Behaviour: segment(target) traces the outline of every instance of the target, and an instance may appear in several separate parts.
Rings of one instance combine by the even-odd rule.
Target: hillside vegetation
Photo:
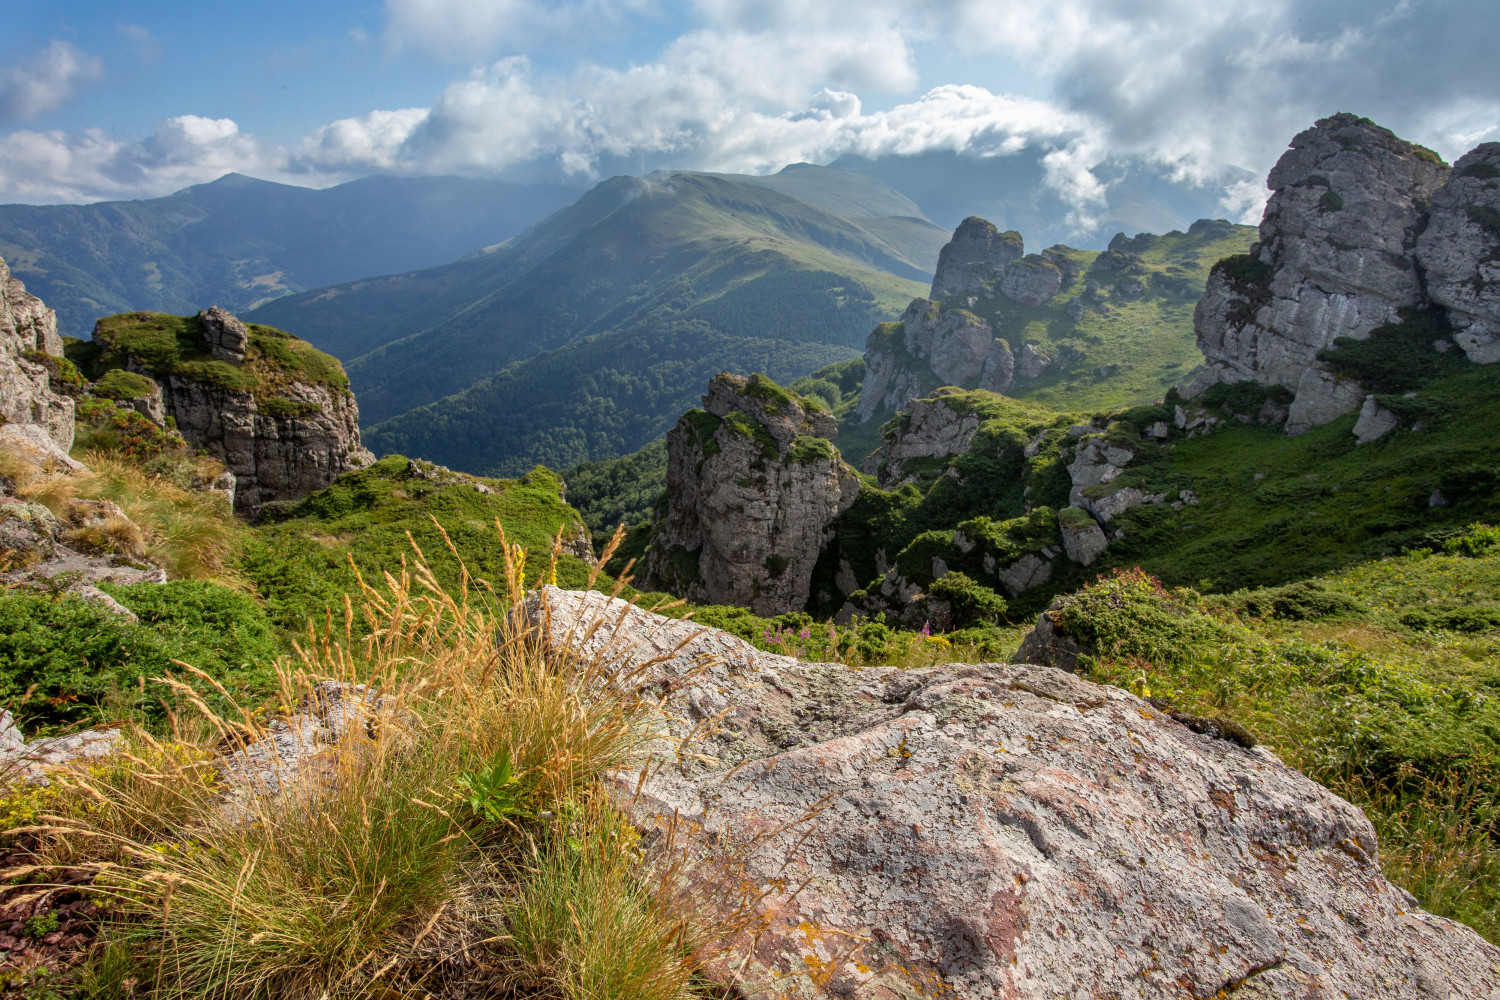
[[[235,313],[287,294],[358,278],[439,265],[508,237],[577,196],[578,189],[563,185],[523,185],[472,179],[369,177],[321,191],[229,174],[211,183],[190,187],[167,197],[137,201],[55,206],[0,205],[0,253],[29,288],[58,312],[61,332],[83,337],[98,316],[133,311],[188,313],[214,303]]]

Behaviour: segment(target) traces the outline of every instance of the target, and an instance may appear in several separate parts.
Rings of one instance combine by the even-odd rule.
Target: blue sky
[[[8,3],[0,49],[0,201],[61,202],[155,196],[232,171],[317,187],[376,172],[586,180],[625,164],[766,172],[795,161],[947,151],[969,156],[1036,156],[1057,192],[1083,208],[1101,198],[1100,167],[1112,159],[1139,158],[1194,181],[1213,183],[1238,166],[1261,178],[1294,133],[1339,109],[1367,115],[1452,159],[1480,141],[1500,139],[1500,62],[1493,57],[1500,7],[1491,0],[1242,0],[1232,5],[1186,0],[759,0],[396,0],[351,4],[269,2],[231,5],[159,2]],[[1262,189],[1226,187],[1226,204],[1254,214]]]

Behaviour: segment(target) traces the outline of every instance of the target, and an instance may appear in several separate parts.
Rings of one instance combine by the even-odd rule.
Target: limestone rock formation
[[[941,386],[982,384],[1010,386],[1015,365],[1008,344],[995,336],[988,322],[960,308],[945,309],[934,301],[919,298],[913,300],[897,324],[884,324],[871,333],[866,345],[866,375],[856,413],[862,422],[884,409],[903,406],[906,402]]]
[[[1006,264],[1001,273],[998,288],[1002,295],[1023,306],[1038,306],[1047,302],[1059,292],[1063,283],[1063,273],[1051,260],[1042,255],[1030,254]]]
[[[1260,227],[1260,241],[1248,257],[1231,258],[1215,268],[1195,313],[1195,332],[1209,366],[1185,392],[1191,397],[1216,382],[1255,381],[1295,392],[1286,423],[1288,433],[1299,433],[1361,407],[1367,389],[1337,376],[1317,358],[1339,338],[1365,339],[1377,328],[1401,321],[1403,311],[1443,307],[1456,331],[1454,338],[1473,362],[1500,360],[1500,232],[1500,144],[1488,143],[1467,154],[1451,172],[1432,151],[1402,140],[1370,121],[1339,113],[1297,136],[1268,177],[1273,192]]]
[[[956,408],[948,402],[948,394],[940,390],[933,397],[911,400],[904,414],[884,435],[880,447],[865,459],[861,471],[876,478],[882,489],[903,481],[907,474],[904,463],[910,459],[955,457],[966,452],[979,426],[979,416],[966,408]]]
[[[1040,352],[1035,344],[1027,343],[1022,346],[1019,358],[1015,365],[1016,374],[1021,378],[1034,379],[1043,374],[1053,363],[1053,359]]]
[[[1015,381],[1016,362],[1008,340],[996,336],[991,343],[990,350],[985,362],[979,388],[998,393],[1004,393],[1013,388]]]
[[[765,616],[803,608],[808,601],[813,567],[824,544],[831,538],[835,519],[857,499],[860,481],[830,442],[837,430],[832,417],[758,375],[746,378],[725,373],[712,380],[702,410],[689,411],[668,434],[667,506],[654,525],[646,566],[646,577],[672,592],[697,601],[744,606]]]
[[[1077,508],[1068,508],[1060,514],[1059,525],[1064,549],[1069,559],[1084,566],[1090,566],[1108,547],[1108,540],[1099,524],[1084,510]]]
[[[1459,158],[1447,183],[1433,194],[1431,214],[1417,242],[1417,255],[1425,275],[1427,294],[1433,302],[1448,309],[1456,340],[1472,361],[1488,363],[1500,360],[1500,143],[1490,141]]]
[[[1021,235],[1013,231],[1001,232],[991,223],[978,217],[968,217],[955,230],[952,240],[941,250],[931,289],[931,298],[935,300],[964,296],[976,292],[1010,262],[1022,257],[1024,250]]]
[[[1365,397],[1360,413],[1353,430],[1357,443],[1364,444],[1378,439],[1397,427],[1400,420],[1395,413],[1380,404],[1372,393]]]
[[[649,766],[617,775],[620,803],[650,832],[669,827],[701,848],[703,861],[692,869],[701,896],[729,908],[760,888],[770,891],[754,904],[761,920],[707,969],[710,978],[748,994],[891,1000],[898,997],[1182,997],[1421,998],[1488,995],[1500,989],[1500,951],[1464,926],[1426,913],[1381,873],[1375,832],[1361,811],[1280,762],[1272,753],[1194,731],[1123,690],[1096,685],[1059,670],[1025,665],[952,665],[910,670],[807,663],[763,653],[731,635],[648,614],[603,596],[547,588],[526,605],[529,618],[550,628],[550,641],[614,665],[643,691],[662,693],[662,725],[679,739],[702,727],[688,754],[664,739]],[[747,852],[733,868],[713,863],[741,845]]]
[[[0,258],[0,423],[38,425],[65,452],[71,448],[74,434],[74,405],[72,399],[51,391],[46,368],[24,358],[29,351],[61,357],[63,350],[54,312],[25,290],[24,285],[12,276],[4,260]]]
[[[229,313],[215,307],[183,322],[196,325],[206,355],[233,368],[239,378],[202,377],[193,369],[167,369],[131,352],[128,331],[133,316],[101,319],[93,335],[130,370],[151,377],[162,389],[162,406],[188,444],[221,460],[233,476],[234,505],[237,512],[251,516],[266,502],[300,498],[327,486],[337,475],[373,462],[373,457],[360,443],[357,402],[342,378],[314,377],[295,367],[281,367],[274,354],[307,348],[278,331],[264,331],[269,351],[258,348],[247,326]],[[141,323],[156,319],[148,314],[139,314]]]
[[[216,359],[234,364],[243,364],[249,345],[250,333],[245,324],[236,317],[215,305],[199,313],[197,319],[209,344],[211,353]]]

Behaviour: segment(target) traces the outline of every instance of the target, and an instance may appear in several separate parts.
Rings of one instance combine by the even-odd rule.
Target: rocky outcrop
[[[1064,549],[1069,559],[1084,566],[1090,566],[1108,548],[1108,540],[1099,524],[1083,510],[1078,508],[1067,508],[1059,515],[1059,526]]]
[[[25,358],[25,354],[36,352],[61,357],[63,350],[54,312],[25,290],[24,285],[12,276],[4,260],[0,258],[0,424],[29,424],[41,427],[64,453],[71,449],[74,432],[74,400],[51,390],[47,368]]]
[[[1248,256],[1227,259],[1215,267],[1195,314],[1195,332],[1209,366],[1184,392],[1190,398],[1214,383],[1250,380],[1294,392],[1286,423],[1288,433],[1300,433],[1361,407],[1367,388],[1337,376],[1317,356],[1340,338],[1367,339],[1375,329],[1401,321],[1403,312],[1443,306],[1457,332],[1455,339],[1473,362],[1500,361],[1500,299],[1490,278],[1500,280],[1500,182],[1500,144],[1489,143],[1466,155],[1452,172],[1431,151],[1404,141],[1370,121],[1339,113],[1297,136],[1268,177],[1273,192],[1260,227],[1260,241]]]
[[[651,760],[615,778],[617,797],[652,841],[696,844],[699,863],[689,866],[699,896],[730,908],[749,897],[759,919],[706,969],[709,979],[747,994],[891,1000],[897,997],[1163,997],[1442,998],[1488,994],[1500,988],[1500,951],[1460,924],[1426,914],[1379,870],[1376,835],[1363,813],[1260,749],[1195,731],[1121,690],[1040,666],[985,664],[907,670],[806,663],[761,652],[731,635],[648,614],[602,595],[546,589],[525,607],[556,647],[571,646],[591,661],[610,663],[643,691],[662,692],[661,725],[690,746],[663,739]]]
[[[301,498],[327,486],[337,475],[369,464],[374,458],[361,444],[356,400],[343,381],[307,376],[295,367],[281,369],[273,355],[258,353],[247,326],[224,310],[213,308],[199,314],[194,321],[204,340],[204,352],[216,361],[233,365],[241,379],[201,378],[190,370],[163,370],[130,353],[121,316],[99,321],[94,338],[119,354],[128,370],[150,377],[161,387],[161,405],[188,444],[221,460],[233,477],[234,510],[251,516],[266,502]],[[278,332],[271,333],[276,339],[305,346]]]
[[[646,576],[664,589],[696,601],[743,606],[765,616],[804,608],[808,600],[813,567],[824,544],[831,539],[835,519],[858,498],[859,478],[830,443],[837,430],[832,415],[789,393],[762,376],[719,375],[711,383],[702,410],[690,411],[667,436],[667,507],[653,526]]]
[[[1378,439],[1396,428],[1400,422],[1396,414],[1380,404],[1373,394],[1366,396],[1353,430],[1357,444],[1365,444]]]
[[[102,758],[123,748],[123,732],[118,728],[86,730],[61,736],[36,738],[28,742],[15,722],[9,709],[0,711],[0,771],[10,780],[20,777],[35,784],[49,784],[48,771],[79,761]]]
[[[986,321],[963,309],[947,309],[928,299],[913,299],[898,324],[884,324],[869,335],[866,346],[866,375],[857,409],[858,418],[862,421],[885,409],[902,405],[941,386],[1011,385],[1015,365],[1008,343],[996,337]]]
[[[1472,361],[1489,363],[1500,360],[1500,143],[1492,142],[1483,144],[1457,160],[1447,183],[1433,194],[1431,213],[1417,243],[1417,256],[1424,272],[1427,295],[1433,302],[1447,309],[1457,342]]]
[[[997,393],[1005,393],[1015,385],[1016,362],[1008,340],[996,336],[991,343],[990,350],[985,362],[983,373],[978,388]]]
[[[957,227],[951,241],[941,249],[930,295],[933,300],[961,297],[977,292],[1007,264],[1022,257],[1024,250],[1021,235],[1013,231],[1001,232],[992,224],[978,217],[968,217]]]
[[[1049,259],[1041,255],[1030,254],[1008,263],[1001,272],[998,287],[999,292],[1021,306],[1042,306],[1059,292],[1063,283],[1063,272]]]
[[[886,432],[879,448],[865,459],[861,471],[876,478],[881,488],[887,488],[907,478],[905,462],[911,459],[956,457],[966,452],[979,426],[979,416],[941,390],[932,397],[912,400],[905,411]]]

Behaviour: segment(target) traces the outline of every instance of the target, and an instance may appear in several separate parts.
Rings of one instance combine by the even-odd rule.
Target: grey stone
[[[988,281],[996,277],[1005,264],[1022,256],[1025,250],[1019,232],[1000,232],[992,223],[977,217],[968,217],[957,227],[950,242],[941,249],[931,289],[932,299],[943,299],[976,292]]]
[[[1061,289],[1063,280],[1061,271],[1049,259],[1034,254],[1022,257],[1006,264],[1001,273],[998,286],[1001,293],[1018,304],[1025,306],[1040,306],[1051,300]]]
[[[1373,393],[1366,396],[1353,431],[1358,444],[1365,444],[1376,440],[1397,427],[1400,421],[1396,414],[1379,404]]]
[[[979,388],[998,393],[1008,392],[1014,385],[1015,359],[1008,342],[1004,339],[996,337],[992,342],[982,372]]]
[[[1022,348],[1015,367],[1016,374],[1021,378],[1028,379],[1035,379],[1045,372],[1054,360],[1042,353],[1035,344],[1025,343]]]
[[[1060,528],[1064,549],[1069,559],[1084,566],[1090,566],[1108,547],[1108,540],[1099,525],[1091,517],[1086,520],[1060,520]]]
[[[1128,693],[1043,666],[987,664],[904,670],[807,663],[763,653],[725,633],[655,616],[602,596],[548,589],[525,606],[529,618],[547,627],[549,643],[615,666],[633,687],[664,693],[652,755],[618,774],[612,786],[635,822],[712,857],[742,857],[741,865],[689,865],[699,898],[738,900],[744,888],[767,888],[748,926],[705,971],[710,982],[750,995],[878,1000],[944,993],[955,997],[1244,996],[1437,1000],[1500,991],[1500,951],[1463,925],[1426,914],[1381,874],[1375,831],[1361,811],[1276,759],[1272,753],[1194,731]]]
[[[802,609],[810,596],[812,570],[822,548],[831,539],[835,519],[855,501],[860,490],[858,474],[828,445],[826,456],[809,449],[814,428],[836,434],[834,422],[822,411],[806,412],[796,401],[772,406],[748,390],[745,378],[722,373],[713,380],[704,401],[711,411],[686,414],[667,436],[667,510],[654,522],[644,576],[672,592],[701,602],[739,605],[767,615]],[[746,434],[729,422],[717,421],[710,440],[699,438],[703,420],[733,413],[754,421],[758,434]]]
[[[216,305],[197,314],[198,322],[209,344],[211,352],[216,359],[238,365],[244,362],[248,348],[249,330],[241,320]]]
[[[880,446],[865,459],[861,471],[874,476],[883,488],[900,482],[908,474],[904,463],[913,459],[958,457],[966,452],[979,426],[979,416],[971,412],[960,412],[946,402],[943,393],[933,397],[909,401],[907,409],[909,419],[887,431]]]
[[[39,426],[64,454],[72,447],[74,431],[74,404],[72,399],[51,391],[47,369],[21,356],[28,352],[39,351],[56,356],[62,356],[62,345],[57,329],[55,312],[26,291],[24,285],[12,276],[4,260],[0,258],[0,424]]]
[[[1500,182],[1500,143],[1488,142],[1467,153],[1454,164],[1451,176],[1433,195],[1431,213],[1417,243],[1416,254],[1424,272],[1427,295],[1433,302],[1448,309],[1455,332],[1453,339],[1475,363],[1492,363],[1500,359]]]
[[[1009,597],[1017,597],[1029,590],[1048,582],[1052,576],[1053,568],[1052,561],[1037,553],[1028,553],[1019,559],[996,571],[996,576]]]

